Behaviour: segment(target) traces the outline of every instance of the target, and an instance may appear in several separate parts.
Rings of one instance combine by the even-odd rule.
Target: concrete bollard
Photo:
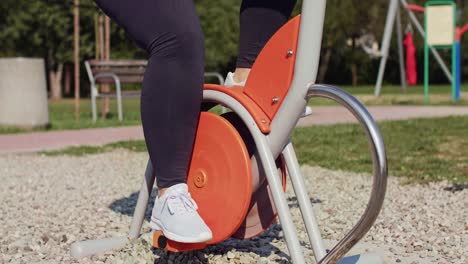
[[[44,60],[36,58],[0,58],[0,125],[28,128],[46,126],[49,122],[47,92],[46,74]]]

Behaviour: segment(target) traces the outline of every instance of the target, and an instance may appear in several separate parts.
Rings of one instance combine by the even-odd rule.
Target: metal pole
[[[104,59],[105,53],[104,46],[105,48],[104,37],[104,21],[103,16],[101,13],[98,18],[98,30],[99,36],[98,34],[99,42],[100,55],[99,59],[102,60]]]
[[[110,19],[108,16],[104,15],[104,54],[103,59],[105,60],[109,60],[110,58]],[[110,102],[109,98],[105,98],[104,101],[105,107],[104,107],[106,115],[109,113],[110,106]],[[107,85],[103,85],[103,91],[108,92],[110,92],[110,85],[105,84]]]
[[[105,40],[104,33],[105,35],[104,28],[104,19],[103,14],[100,14],[98,21],[99,35],[100,55],[99,59],[101,60],[105,60],[105,53],[106,55],[105,48]],[[107,112],[106,103],[106,99],[108,98],[102,98],[101,101],[101,117],[104,121],[105,120]],[[102,92],[108,92],[108,85],[102,83],[99,87]]]
[[[399,6],[398,0],[391,0],[387,14],[381,50],[381,58],[378,75],[375,89],[374,94],[375,96],[379,96],[381,92],[381,89],[385,70],[386,64],[388,57],[392,34],[396,16],[397,10]]]
[[[292,143],[288,143],[283,152],[283,156],[285,160],[291,181],[301,212],[310,242],[313,249],[315,258],[317,262],[321,260],[327,253],[321,236],[320,231],[308,193],[306,187],[304,180]]]
[[[108,60],[110,59],[110,23],[110,18],[107,16],[105,16],[105,59]]]
[[[460,95],[461,79],[461,44],[459,40],[458,39],[455,43],[455,47],[456,53],[455,57],[456,63],[456,68],[455,81],[456,79],[455,86],[455,99],[459,99]]]
[[[142,225],[143,225],[145,213],[152,193],[155,180],[155,176],[153,168],[150,160],[148,160],[147,166],[145,171],[144,180],[140,189],[140,193],[139,193],[136,206],[134,212],[130,229],[128,236],[132,239],[139,238]],[[157,188],[156,193],[157,195]]]
[[[79,43],[79,30],[80,32],[79,23],[79,0],[74,0],[74,71],[75,93],[75,119],[78,121],[80,118],[80,81],[79,60],[79,48],[80,50]]]
[[[287,144],[291,133],[307,104],[307,100],[304,98],[308,84],[315,83],[318,70],[322,38],[324,20],[327,0],[315,0],[313,1],[302,1],[302,10],[294,71],[294,76],[288,93],[271,123],[271,132],[269,135],[272,151],[275,157],[279,155]]]
[[[457,43],[454,39],[454,41],[452,45],[452,86],[452,102],[456,102],[458,98],[457,95],[457,86],[456,82],[457,76]]]
[[[429,101],[429,45],[425,39],[424,50],[424,102],[427,104]]]
[[[99,18],[100,14],[96,13],[94,17],[95,35],[95,59],[99,59],[100,57],[100,51],[99,34]]]
[[[400,8],[397,8],[397,15],[396,19],[397,27],[397,36],[398,42],[399,60],[400,69],[401,87],[401,91],[402,93],[406,93],[407,89],[406,74],[404,57],[403,40],[402,32],[401,15]]]

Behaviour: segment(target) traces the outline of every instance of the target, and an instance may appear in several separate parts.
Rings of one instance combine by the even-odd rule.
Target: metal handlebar
[[[369,141],[372,154],[373,164],[373,184],[370,199],[364,213],[356,224],[341,241],[339,241],[319,262],[319,264],[331,263],[335,263],[345,255],[369,230],[375,221],[382,207],[385,196],[387,180],[387,162],[384,144],[378,127],[370,114],[360,102],[350,94],[336,87],[327,85],[314,84],[309,86],[306,99],[315,97],[328,98],[340,104],[348,109],[357,119],[366,132]]]

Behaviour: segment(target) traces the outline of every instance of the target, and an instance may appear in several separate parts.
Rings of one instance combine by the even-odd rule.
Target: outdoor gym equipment
[[[384,144],[378,128],[370,114],[360,102],[347,92],[332,86],[314,84],[318,67],[326,0],[316,0],[302,2],[302,14],[292,19],[271,38],[258,56],[245,86],[229,88],[217,85],[205,85],[203,96],[205,111],[218,103],[233,111],[220,116],[206,111],[201,113],[187,184],[190,192],[198,204],[200,214],[213,232],[213,239],[207,243],[187,244],[170,241],[159,232],[153,233],[153,246],[176,252],[203,248],[208,245],[218,243],[230,237],[245,239],[259,235],[273,223],[278,215],[291,258],[293,263],[306,263],[284,192],[287,170],[293,187],[316,260],[321,263],[383,263],[383,257],[373,252],[341,259],[368,232],[379,213],[385,196],[387,177],[387,164]],[[368,205],[359,221],[344,238],[329,250],[325,248],[290,137],[309,99],[317,97],[327,98],[335,101],[347,108],[359,121],[368,138],[373,161],[373,183]],[[155,178],[151,164],[149,161],[128,236],[124,236],[98,240],[77,242],[72,245],[71,254],[76,257],[88,256],[110,250],[124,247],[130,239],[138,239]]]

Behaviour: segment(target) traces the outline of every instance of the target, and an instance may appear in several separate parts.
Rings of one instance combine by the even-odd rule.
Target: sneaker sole
[[[155,231],[161,231],[164,235],[164,236],[170,240],[183,243],[198,243],[207,242],[211,240],[212,238],[212,234],[206,232],[201,234],[197,237],[189,237],[178,235],[166,230],[164,226],[160,221],[156,219],[154,220],[152,219],[150,223],[150,227]]]

